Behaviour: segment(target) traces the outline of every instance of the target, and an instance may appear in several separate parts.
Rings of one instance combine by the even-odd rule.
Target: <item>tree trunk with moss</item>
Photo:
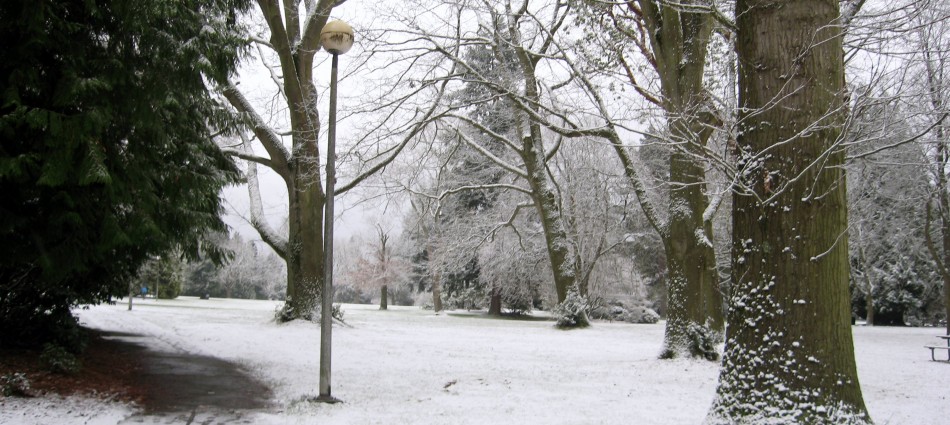
[[[651,61],[659,77],[662,99],[651,99],[666,111],[671,150],[669,165],[671,189],[669,195],[669,219],[664,223],[654,216],[648,216],[663,241],[667,261],[669,302],[662,357],[699,356],[714,360],[719,358],[711,343],[720,338],[724,328],[724,321],[713,240],[711,218],[705,213],[710,204],[706,192],[705,155],[704,150],[719,121],[712,112],[703,81],[707,59],[707,50],[715,22],[713,14],[699,7],[692,9],[651,0],[639,0],[627,2],[628,9],[636,7],[649,42]],[[683,1],[683,5],[710,6],[704,1]],[[697,337],[706,342],[697,346]]]
[[[850,317],[847,202],[844,169],[844,150],[838,145],[845,113],[842,37],[837,0],[778,1],[766,0],[739,0],[736,5],[739,76],[740,127],[738,162],[741,190],[733,197],[733,291],[728,320],[726,347],[716,397],[706,423],[717,424],[753,423],[870,424],[856,372]]]

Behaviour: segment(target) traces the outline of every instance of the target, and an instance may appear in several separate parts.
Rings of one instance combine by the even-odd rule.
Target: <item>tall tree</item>
[[[714,31],[725,19],[716,8],[716,2],[706,0],[675,2],[640,0],[628,1],[606,6],[598,2],[593,3],[606,22],[596,22],[613,26],[608,31],[614,56],[615,67],[620,69],[637,93],[663,110],[666,116],[666,146],[671,147],[668,161],[669,179],[669,203],[665,220],[653,212],[658,206],[644,207],[648,219],[661,238],[666,256],[669,305],[662,356],[671,358],[683,355],[704,356],[714,360],[718,358],[715,352],[696,344],[697,339],[705,339],[710,331],[722,335],[724,322],[712,230],[712,217],[722,199],[716,199],[711,206],[706,174],[707,150],[710,139],[722,121],[716,111],[710,91],[706,88],[707,54]],[[634,50],[643,55],[659,82],[659,94],[638,82],[632,62],[625,51],[628,46],[634,46]],[[653,203],[649,197],[639,197],[641,205]],[[628,172],[628,178],[641,178]],[[631,43],[615,43],[619,39]]]
[[[917,14],[910,27],[915,37],[913,42],[917,56],[913,62],[917,71],[912,73],[912,78],[922,83],[920,101],[914,104],[920,108],[923,119],[918,121],[918,126],[930,130],[924,141],[924,149],[930,159],[930,173],[933,183],[931,200],[927,204],[926,227],[927,245],[933,260],[937,264],[943,283],[946,326],[946,334],[950,336],[950,174],[950,107],[950,9],[942,2],[924,1],[913,5]]]
[[[136,1],[117,0],[29,2],[12,0],[0,3],[0,35],[5,41],[4,60],[0,62],[0,80],[5,88],[0,95],[0,233],[4,242],[0,248],[0,319],[4,324],[0,337],[3,345],[57,336],[57,329],[74,322],[68,309],[78,303],[97,303],[126,293],[128,280],[145,260],[180,246],[186,255],[194,257],[202,250],[218,261],[225,254],[206,242],[213,231],[224,231],[218,194],[222,186],[237,181],[238,171],[211,140],[211,135],[226,124],[204,81],[223,81],[234,69],[244,39],[235,25],[237,13],[248,6],[246,0]]]
[[[480,98],[462,97],[451,99],[457,101],[451,108],[462,111],[476,104],[505,98],[510,123],[495,131],[492,127],[497,121],[484,122],[478,114],[448,113],[443,121],[458,140],[490,160],[513,176],[513,183],[502,183],[488,186],[524,193],[531,201],[516,208],[511,219],[529,209],[533,209],[543,236],[558,302],[564,302],[570,289],[577,286],[577,265],[562,218],[559,197],[547,164],[560,146],[561,138],[545,133],[544,119],[549,113],[538,72],[540,65],[555,48],[554,39],[567,20],[570,8],[565,1],[535,3],[530,2],[495,4],[488,2],[471,2],[471,9],[457,9],[451,36],[438,34],[419,26],[414,16],[409,23],[420,38],[431,44],[431,50],[441,55],[465,76],[466,82],[480,86]],[[480,63],[465,56],[462,46],[474,46],[485,51],[492,63],[503,66],[485,68],[474,65]],[[471,34],[461,17],[476,14],[481,20]],[[489,150],[487,141],[503,147],[509,155],[499,156]],[[587,324],[586,317],[579,317],[578,323]],[[541,10],[547,15],[543,20],[537,15]],[[466,34],[461,38],[456,35],[457,31]]]
[[[736,2],[740,137],[738,143],[739,190],[733,197],[733,293],[728,315],[726,346],[717,392],[707,422],[718,424],[772,422],[821,424],[870,423],[857,377],[849,313],[848,275],[847,194],[843,165],[845,153],[839,143],[845,113],[844,69],[839,6],[837,0],[782,1],[742,0]]]
[[[261,50],[261,65],[272,78],[279,100],[286,104],[277,111],[265,110],[267,106],[254,104],[239,88],[235,79],[222,88],[223,95],[243,119],[252,137],[245,136],[244,146],[226,150],[229,154],[247,161],[251,222],[262,238],[287,264],[287,301],[277,317],[282,320],[314,317],[324,273],[323,228],[323,214],[326,197],[323,188],[319,137],[322,123],[318,110],[319,90],[314,78],[315,56],[320,50],[319,35],[335,8],[346,0],[257,0],[265,25],[264,34],[250,36],[251,41]],[[406,80],[411,76],[407,71],[396,77],[391,76],[400,59],[392,57],[385,83],[391,88],[374,93],[374,98],[381,99],[373,110],[391,120],[399,119],[401,123],[386,122],[371,126],[376,133],[365,136],[366,152],[351,152],[352,156],[361,159],[351,180],[336,186],[336,195],[342,195],[390,164],[404,148],[416,139],[435,114],[438,102],[416,107],[412,113],[406,106],[418,92],[433,90],[437,92],[432,98],[438,100],[445,84],[417,86]],[[288,231],[285,236],[274,230],[264,216],[260,192],[256,178],[257,165],[268,167],[284,182],[288,197]],[[262,146],[264,153],[260,155],[248,146],[255,140]],[[266,119],[267,113],[284,116],[272,122]],[[373,52],[379,57],[386,56],[381,48]]]

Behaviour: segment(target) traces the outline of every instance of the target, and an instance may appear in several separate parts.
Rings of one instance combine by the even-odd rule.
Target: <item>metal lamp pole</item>
[[[334,21],[326,24],[321,32],[321,46],[332,55],[328,126],[328,135],[324,223],[324,283],[322,293],[319,393],[316,402],[336,403],[342,401],[331,396],[331,357],[332,323],[333,232],[334,224],[335,170],[335,150],[338,56],[347,52],[352,46],[354,40],[352,27],[341,21]]]

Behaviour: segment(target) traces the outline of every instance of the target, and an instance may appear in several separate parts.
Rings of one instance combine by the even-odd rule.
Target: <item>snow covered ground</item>
[[[276,408],[249,416],[251,423],[276,424],[471,424],[500,423],[593,424],[631,423],[644,424],[701,424],[715,390],[718,366],[707,362],[657,359],[664,326],[599,323],[587,330],[559,331],[548,321],[494,319],[462,312],[438,315],[415,308],[395,307],[381,312],[374,306],[344,305],[347,327],[333,327],[333,395],[346,402],[338,405],[313,404],[305,400],[317,394],[318,378],[319,326],[309,323],[274,324],[272,318],[277,302],[183,298],[169,301],[137,300],[131,313],[124,304],[95,307],[77,312],[84,325],[105,330],[147,335],[153,348],[213,356],[239,363],[274,390]],[[854,327],[860,380],[869,410],[877,424],[945,424],[950,416],[950,364],[931,362],[923,345],[934,343],[940,329]],[[0,423],[113,423],[134,412],[134,407],[108,404],[93,408],[89,400],[30,399],[4,403]]]

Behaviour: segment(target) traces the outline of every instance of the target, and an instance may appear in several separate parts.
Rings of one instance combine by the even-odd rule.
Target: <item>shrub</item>
[[[371,295],[363,293],[361,290],[348,285],[343,285],[339,286],[334,286],[334,302],[340,303],[361,304],[372,304],[372,299]]]
[[[46,343],[40,356],[41,362],[52,372],[64,374],[73,374],[79,371],[81,366],[80,362],[75,355],[63,347],[52,343]]]
[[[690,353],[694,356],[701,356],[708,360],[713,361],[719,360],[719,354],[715,347],[715,343],[718,337],[717,333],[705,325],[701,326],[691,322],[687,330],[687,335],[689,339],[689,347]]]
[[[650,308],[641,306],[631,308],[627,313],[627,315],[624,320],[630,323],[647,324],[656,324],[660,319],[660,315]]]
[[[413,294],[410,286],[404,285],[389,286],[390,295],[389,304],[397,306],[411,306],[414,302]]]
[[[30,396],[30,382],[24,373],[20,373],[16,373],[0,376],[0,390],[2,390],[2,395],[6,397],[26,397]]]
[[[627,308],[621,301],[613,300],[603,306],[592,309],[590,313],[590,317],[598,320],[621,321],[640,324],[653,324],[658,322],[660,318],[659,314],[652,309],[643,305],[638,305]]]
[[[333,304],[331,310],[331,317],[343,323],[345,323],[344,319],[343,319],[345,311],[342,308],[341,304]]]
[[[566,299],[554,307],[553,312],[557,320],[556,327],[561,329],[582,328],[590,325],[587,313],[587,301],[577,292],[576,287],[571,287],[568,291]]]

